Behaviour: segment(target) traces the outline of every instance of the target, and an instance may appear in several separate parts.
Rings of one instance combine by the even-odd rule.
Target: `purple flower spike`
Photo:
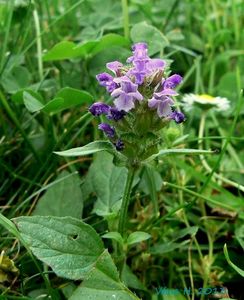
[[[174,103],[172,99],[170,97],[166,96],[159,98],[158,99],[156,95],[153,98],[148,101],[148,106],[151,108],[157,108],[157,113],[160,118],[162,117],[166,117],[170,115],[172,111],[171,109],[171,105],[175,104]]]
[[[140,101],[143,100],[143,96],[138,92],[137,88],[138,88],[137,84],[134,84],[127,76],[123,76],[115,79],[113,80],[117,83],[120,84],[120,88],[117,89],[112,92],[111,96],[115,98],[114,104],[119,111],[123,111],[127,112],[134,108],[135,106],[134,101],[136,100]]]
[[[164,61],[160,59],[151,59],[148,64],[148,68],[152,71],[159,69],[163,69],[165,66],[165,61]]]
[[[106,64],[107,69],[108,69],[114,73],[116,76],[117,74],[117,73],[119,69],[119,68],[123,67],[123,64],[117,61],[113,61],[115,62],[110,62]]]
[[[115,134],[115,131],[113,127],[108,124],[104,123],[102,123],[98,125],[98,129],[102,130],[106,135],[108,137],[113,138]]]
[[[176,111],[170,114],[170,118],[172,119],[178,124],[182,123],[185,119],[185,115],[181,112],[178,112]]]
[[[100,102],[97,102],[93,104],[89,107],[89,111],[92,115],[96,116],[100,116],[102,114],[107,114],[109,112],[110,106],[104,103]]]
[[[181,83],[182,79],[181,75],[175,74],[171,76],[166,79],[163,83],[163,88],[166,89],[170,89],[174,88],[179,84]]]
[[[116,150],[118,151],[122,151],[124,148],[124,144],[122,140],[120,139],[119,138],[115,144]]]
[[[96,78],[101,86],[102,86],[106,87],[107,91],[111,93],[112,91],[113,93],[113,90],[117,88],[117,86],[115,82],[114,83],[113,78],[110,74],[106,73],[101,73],[96,76]]]
[[[117,121],[123,118],[126,114],[126,112],[122,110],[123,111],[120,111],[116,108],[115,107],[111,107],[109,110],[109,112],[107,114],[107,118],[111,120]]]

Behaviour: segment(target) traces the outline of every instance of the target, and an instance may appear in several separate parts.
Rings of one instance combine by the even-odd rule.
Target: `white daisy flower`
[[[184,106],[185,111],[189,111],[193,109],[195,107],[199,107],[203,109],[208,109],[212,108],[219,112],[228,110],[230,107],[230,102],[227,98],[216,96],[218,97],[214,97],[210,95],[206,94],[200,94],[202,95],[194,94],[187,94],[182,98],[182,102]]]

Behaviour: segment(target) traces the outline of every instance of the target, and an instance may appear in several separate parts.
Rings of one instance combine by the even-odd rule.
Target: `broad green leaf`
[[[114,147],[113,146],[110,142],[104,141],[94,141],[82,147],[73,148],[65,151],[55,152],[54,153],[61,156],[73,157],[74,156],[83,156],[91,154],[98,152],[105,151],[113,152],[114,151]]]
[[[106,249],[101,256],[97,259],[96,263],[93,268],[88,275],[81,284],[75,291],[69,299],[70,300],[89,300],[87,299],[96,300],[106,300],[110,299],[129,300],[139,300],[139,298],[128,289],[126,288],[124,284],[120,281],[118,272],[112,259]]]
[[[62,41],[54,46],[53,48],[46,53],[44,54],[43,59],[45,61],[50,61],[67,59],[75,57],[75,53],[76,53],[74,49],[76,45],[72,42],[68,41]]]
[[[57,60],[70,59],[80,57],[93,56],[105,49],[110,48],[114,46],[128,46],[128,40],[122,36],[115,34],[107,34],[100,39],[91,41],[87,41],[81,44],[76,44],[72,42],[67,41],[63,41],[57,44],[43,56],[43,61],[52,61]]]
[[[44,102],[42,97],[39,93],[34,91],[34,90],[27,88],[26,89],[22,89],[18,91],[14,94],[11,97],[11,98],[15,103],[19,104],[23,104],[24,102],[24,93],[30,94],[30,96],[34,97],[38,102],[42,104],[42,106],[44,106]]]
[[[124,282],[127,287],[140,290],[147,290],[146,288],[133,272],[131,270],[128,265],[125,265],[123,268],[121,276],[122,281]]]
[[[149,162],[160,156],[170,155],[174,154],[178,155],[185,154],[195,155],[206,154],[212,154],[216,152],[209,150],[187,149],[163,149],[165,150],[161,150],[157,153],[151,156],[145,160],[143,161],[145,162]]]
[[[112,239],[116,241],[122,245],[123,245],[123,239],[120,233],[118,232],[109,232],[101,236],[104,238],[111,239]]]
[[[15,66],[9,71],[4,72],[1,79],[1,83],[4,89],[9,93],[14,93],[21,89],[26,88],[27,88],[30,83],[31,79],[31,75],[27,69],[28,68],[26,68],[22,66]]]
[[[23,100],[26,107],[30,112],[43,111],[47,113],[51,113],[54,114],[62,111],[69,108],[79,105],[90,103],[93,101],[93,97],[87,92],[68,87],[65,87],[56,94],[55,98],[50,101],[46,104],[43,104],[43,101],[40,100],[39,94],[27,91],[23,91]]]
[[[128,238],[127,240],[127,244],[130,245],[137,243],[139,243],[148,239],[151,238],[151,235],[145,232],[140,231],[136,231],[136,232],[131,233]]]
[[[225,243],[224,248],[224,254],[227,261],[230,266],[243,277],[244,277],[244,270],[243,270],[238,267],[230,260],[227,248],[227,246]]]
[[[131,32],[131,38],[134,43],[139,42],[144,42],[148,43],[148,47],[150,55],[156,54],[157,53],[163,50],[165,46],[167,46],[169,43],[168,39],[164,36],[162,32],[160,31],[155,27],[151,25],[149,25],[145,22],[141,22],[141,23],[136,24],[132,27]]]
[[[94,206],[94,212],[99,215],[106,216],[112,214],[117,213],[120,208],[121,204],[121,200],[123,195],[124,190],[127,176],[127,169],[124,167],[118,167],[113,164],[113,156],[106,152],[98,153],[89,170],[85,183],[89,185],[89,190],[96,194],[97,200]]]
[[[86,224],[80,220],[69,217],[31,216],[33,217],[18,217],[13,220],[17,226],[23,239],[37,257],[51,267],[58,276],[74,280],[83,279],[92,268],[97,259],[104,250],[104,247],[100,237],[90,225]]]
[[[129,47],[129,41],[125,38],[124,37],[117,34],[111,34],[113,33],[109,34],[108,34],[102,37],[99,43],[93,48],[91,52],[91,56],[93,56],[102,51],[106,49],[109,49],[114,46],[122,46]]]
[[[29,111],[33,113],[34,112],[41,110],[44,106],[42,102],[36,97],[32,94],[26,91],[24,91],[23,94],[23,100],[26,107]]]
[[[153,168],[149,166],[145,166],[145,170],[142,175],[138,188],[143,191],[146,195],[150,195],[152,198],[152,195],[156,192],[161,190],[163,181],[161,176],[159,172]]]
[[[87,92],[68,87],[61,89],[56,95],[54,99],[47,103],[43,109],[44,112],[51,113],[56,113],[69,108],[73,107],[77,105],[81,105],[85,103],[90,103],[93,101],[93,97]]]
[[[66,176],[70,174],[66,171],[63,171],[56,179],[63,179],[56,184],[50,187],[43,196],[39,199],[36,207],[33,213],[34,215],[51,216],[56,216],[61,217],[70,216],[76,218],[81,218],[82,214],[83,206],[83,202],[81,190],[80,185],[81,184],[79,176],[76,173],[72,176]]]

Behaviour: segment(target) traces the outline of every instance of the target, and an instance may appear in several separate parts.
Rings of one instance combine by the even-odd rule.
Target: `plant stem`
[[[125,188],[123,196],[119,219],[118,232],[123,236],[124,236],[126,220],[127,218],[127,214],[129,203],[131,190],[134,177],[135,173],[135,169],[133,168],[129,168],[128,171],[127,179]]]
[[[11,24],[13,15],[14,5],[14,0],[10,0],[8,4],[9,4],[10,10],[6,19],[5,26],[6,29],[3,43],[1,43],[1,55],[0,68],[1,74],[3,69],[5,58],[6,58],[6,54],[8,43],[8,39],[9,37]]]
[[[124,36],[127,38],[129,38],[129,18],[128,5],[128,1],[126,0],[121,0],[123,13],[123,20],[124,32]]]
[[[43,79],[43,69],[42,52],[42,42],[41,37],[40,22],[38,14],[34,0],[33,1],[34,7],[33,11],[33,15],[35,27],[36,33],[37,51],[38,68],[39,74],[39,78],[41,82]]]

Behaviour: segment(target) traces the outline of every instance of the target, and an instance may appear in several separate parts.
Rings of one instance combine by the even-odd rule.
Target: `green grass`
[[[145,288],[137,289],[134,281],[128,279],[130,289],[143,299],[165,299],[155,295],[155,287],[181,288],[188,287],[194,288],[222,286],[228,288],[229,293],[226,298],[243,299],[242,278],[227,262],[222,248],[226,242],[231,261],[244,270],[243,254],[244,216],[243,187],[238,187],[244,182],[243,119],[244,110],[243,101],[244,63],[243,2],[239,0],[179,1],[138,1],[88,0],[78,1],[70,0],[16,1],[0,1],[0,164],[0,211],[5,216],[0,218],[1,230],[0,249],[13,260],[19,271],[17,275],[5,270],[9,276],[8,281],[1,282],[0,271],[0,299],[33,299],[42,294],[50,295],[54,299],[67,299],[77,284],[56,276],[51,269],[32,255],[28,245],[23,242],[18,232],[9,220],[16,217],[31,215],[46,192],[62,181],[56,178],[64,169],[71,173],[78,172],[81,185],[83,207],[83,220],[92,225],[100,235],[108,230],[115,231],[116,222],[93,213],[93,207],[96,197],[92,191],[91,165],[95,158],[88,156],[75,159],[56,156],[53,152],[81,146],[103,137],[97,129],[97,122],[87,112],[88,102],[57,113],[29,112],[23,102],[23,90],[27,89],[41,96],[44,104],[52,100],[61,88],[68,87],[89,92],[96,101],[110,99],[96,82],[95,75],[105,70],[104,63],[114,60],[124,61],[129,55],[131,40],[130,30],[137,23],[146,22],[158,32],[151,42],[155,47],[154,56],[172,60],[172,71],[181,74],[184,79],[179,91],[178,105],[183,93],[201,93],[227,97],[231,103],[231,109],[223,114],[209,112],[206,116],[203,137],[198,139],[202,114],[200,110],[187,114],[187,121],[181,127],[172,126],[177,132],[172,135],[168,132],[163,138],[167,147],[198,148],[201,140],[203,149],[217,149],[219,153],[204,157],[211,169],[207,170],[199,156],[183,156],[160,158],[152,169],[143,169],[136,175],[138,182],[133,188],[129,210],[129,232],[142,230],[152,234],[152,239],[131,248],[128,254],[127,264]],[[44,61],[43,55],[61,41],[80,42],[98,40],[111,32],[128,38],[128,44],[105,48],[99,52],[64,60]],[[196,235],[187,234],[177,237],[177,233],[184,229],[190,230],[194,226],[199,226]],[[105,244],[111,251],[113,243],[104,239]],[[72,205],[72,196],[63,199]],[[185,299],[201,299],[194,297],[185,295]]]

